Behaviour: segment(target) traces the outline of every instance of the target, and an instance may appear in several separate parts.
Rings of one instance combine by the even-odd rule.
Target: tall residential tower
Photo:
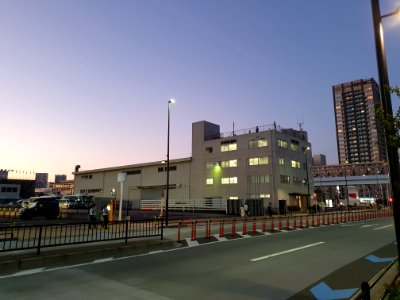
[[[375,104],[380,103],[379,88],[374,78],[359,80],[338,84],[333,86],[333,96],[335,111],[336,129],[337,141],[339,164],[387,161],[386,146],[383,131],[383,127],[378,121],[376,115]]]

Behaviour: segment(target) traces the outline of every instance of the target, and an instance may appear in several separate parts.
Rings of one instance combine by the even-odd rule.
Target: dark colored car
[[[42,197],[33,197],[24,202],[21,209],[19,211],[19,215],[21,219],[31,219],[37,217],[44,217],[47,219],[56,219],[59,215],[59,197],[53,196],[44,196]]]

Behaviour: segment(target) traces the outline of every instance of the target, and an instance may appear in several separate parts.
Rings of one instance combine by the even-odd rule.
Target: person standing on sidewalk
[[[92,227],[96,228],[96,215],[95,204],[93,204],[93,205],[89,210],[89,214],[90,220],[89,229],[93,228]]]
[[[104,229],[108,229],[107,228],[109,221],[109,211],[107,207],[108,206],[104,206],[102,209],[102,214],[104,223],[103,224]]]

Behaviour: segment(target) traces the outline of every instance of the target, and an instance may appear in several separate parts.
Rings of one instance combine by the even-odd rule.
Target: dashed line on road
[[[394,226],[392,225],[388,225],[386,226],[385,226],[373,229],[374,230],[379,230],[383,229]]]
[[[311,244],[287,250],[279,252],[264,256],[256,258],[251,259],[252,262],[255,262],[261,260],[266,259],[277,256],[293,252],[301,250],[315,246],[325,243],[326,242],[319,242]]]

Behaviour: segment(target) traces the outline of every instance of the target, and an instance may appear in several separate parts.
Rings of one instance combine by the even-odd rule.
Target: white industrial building
[[[169,181],[169,209],[207,209],[226,210],[228,200],[243,202],[248,199],[256,199],[261,201],[264,208],[270,201],[276,210],[284,202],[285,206],[299,206],[304,212],[310,204],[310,196],[313,190],[312,154],[311,145],[308,141],[306,132],[302,130],[283,129],[275,125],[259,127],[225,133],[220,133],[220,126],[206,121],[192,123],[192,157],[170,160]],[[110,198],[115,190],[118,198],[122,195],[123,200],[137,210],[159,205],[166,192],[166,163],[156,162],[74,172],[74,192],[91,194],[97,197]],[[126,173],[126,181],[121,184],[118,180],[118,173]]]

